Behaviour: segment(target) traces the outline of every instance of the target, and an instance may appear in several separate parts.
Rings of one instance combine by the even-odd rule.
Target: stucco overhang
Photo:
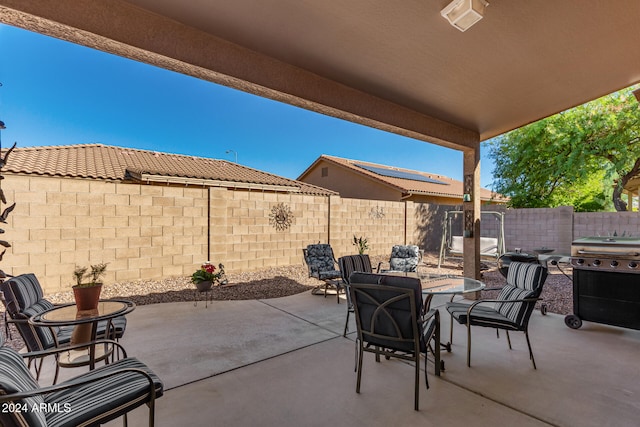
[[[637,30],[640,2],[635,0],[599,1],[571,0],[529,0],[525,2],[490,0],[484,18],[464,34],[450,26],[439,12],[450,0],[397,2],[383,0],[321,1],[280,0],[102,0],[0,0],[0,21],[145,62],[355,122],[460,150],[478,147],[480,141],[633,84],[640,81],[640,57]]]

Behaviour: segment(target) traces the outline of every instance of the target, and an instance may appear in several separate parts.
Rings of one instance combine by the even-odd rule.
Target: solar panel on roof
[[[376,174],[387,177],[403,179],[418,181],[436,184],[446,185],[446,183],[438,180],[421,175],[417,173],[408,172],[389,169],[360,164],[353,164],[356,166]]]

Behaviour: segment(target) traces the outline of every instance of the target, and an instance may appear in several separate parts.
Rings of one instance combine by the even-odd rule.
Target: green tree
[[[495,162],[494,177],[494,191],[510,197],[511,207],[554,207],[562,205],[572,205],[577,211],[591,211],[604,210],[612,206],[619,211],[626,210],[626,204],[622,197],[623,188],[631,178],[640,175],[640,106],[629,88],[565,111],[497,137],[489,142],[490,156]]]

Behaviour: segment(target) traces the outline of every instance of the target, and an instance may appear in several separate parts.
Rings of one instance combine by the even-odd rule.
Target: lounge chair
[[[393,245],[389,261],[389,269],[382,269],[383,262],[379,263],[377,269],[377,273],[390,271],[407,272],[417,272],[418,266],[422,260],[422,253],[417,245]]]
[[[340,302],[339,294],[344,288],[341,279],[340,271],[336,267],[336,260],[332,249],[329,244],[312,244],[303,249],[303,254],[304,260],[308,268],[309,277],[313,277],[324,282],[324,296],[326,297],[328,288],[332,287],[336,289],[337,301]]]

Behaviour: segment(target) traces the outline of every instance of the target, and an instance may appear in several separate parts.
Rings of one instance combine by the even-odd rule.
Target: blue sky
[[[94,143],[231,160],[235,160],[235,153],[240,164],[289,178],[295,179],[320,155],[325,154],[440,174],[462,180],[462,156],[460,152],[333,118],[127,59],[16,28],[0,24],[0,118],[8,127],[2,131],[2,146],[17,142],[19,147]],[[481,186],[490,187],[492,163],[486,157],[487,147],[482,145]]]

